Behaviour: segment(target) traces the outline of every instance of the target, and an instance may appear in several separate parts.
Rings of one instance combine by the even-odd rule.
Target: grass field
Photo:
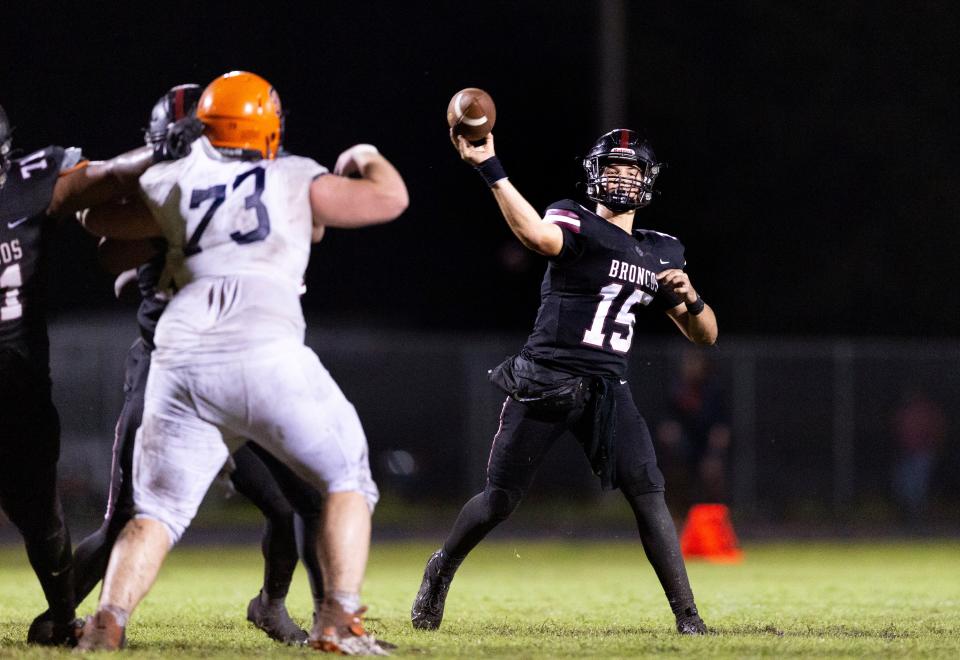
[[[399,645],[398,656],[467,657],[605,657],[670,656],[705,657],[960,657],[960,542],[796,543],[747,546],[745,563],[733,566],[691,563],[689,567],[700,610],[714,634],[701,638],[681,638],[672,631],[672,615],[637,542],[560,542],[519,540],[485,543],[466,562],[452,588],[443,629],[435,633],[414,632],[408,624],[408,610],[432,545],[389,543],[374,545],[364,598],[370,609],[369,627],[380,636]],[[243,655],[305,656],[310,650],[284,647],[270,641],[244,621],[246,602],[256,593],[262,575],[258,548],[182,548],[175,549],[151,594],[136,613],[130,626],[128,655],[140,657],[237,657]],[[28,623],[43,606],[38,586],[19,547],[0,548],[0,656],[33,657],[60,656],[66,652],[28,648],[23,641]],[[288,601],[295,619],[306,620],[312,609],[301,568]],[[92,598],[80,608],[83,615],[92,612]]]

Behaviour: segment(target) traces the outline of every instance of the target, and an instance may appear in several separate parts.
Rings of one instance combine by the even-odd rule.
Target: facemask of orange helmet
[[[219,77],[209,84],[203,92],[198,103],[196,116],[205,126],[204,134],[214,146],[228,155],[246,158],[275,159],[281,146],[282,134],[282,114],[279,96],[269,82],[254,73],[235,71]]]

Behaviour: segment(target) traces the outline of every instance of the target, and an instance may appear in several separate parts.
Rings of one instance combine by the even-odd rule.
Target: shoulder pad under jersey
[[[647,229],[635,229],[634,234],[639,240],[648,245],[651,251],[657,254],[662,261],[669,261],[669,267],[683,269],[686,264],[684,253],[685,247],[679,239],[671,235]]]
[[[53,190],[60,172],[64,158],[64,149],[57,146],[51,146],[11,161],[6,173],[6,180],[0,192],[0,222],[7,222],[24,217],[30,217],[46,211],[51,201]]]

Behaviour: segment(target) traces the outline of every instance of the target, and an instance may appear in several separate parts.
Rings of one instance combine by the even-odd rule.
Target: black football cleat
[[[444,611],[445,601],[453,576],[440,574],[440,565],[442,558],[442,549],[432,554],[426,565],[421,585],[411,609],[411,621],[414,628],[422,630],[435,630],[440,627]]]
[[[285,605],[273,606],[263,605],[260,593],[248,603],[247,620],[263,631],[272,639],[290,645],[302,645],[306,644],[308,636],[307,632],[298,626],[290,617]]]
[[[82,619],[76,618],[63,622],[54,621],[48,609],[34,619],[29,627],[27,635],[27,643],[48,646],[66,646],[71,647],[76,646],[80,632],[84,624]]]
[[[702,635],[707,634],[708,630],[703,620],[699,615],[695,605],[687,608],[676,617],[676,628],[678,633],[682,635]]]

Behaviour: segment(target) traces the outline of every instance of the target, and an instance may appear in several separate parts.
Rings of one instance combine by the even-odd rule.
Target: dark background
[[[486,88],[498,103],[497,150],[515,184],[538,209],[566,196],[581,199],[579,159],[601,133],[620,125],[645,130],[667,168],[657,181],[660,195],[636,223],[683,239],[692,280],[720,317],[721,348],[708,351],[718,385],[728,401],[733,442],[726,461],[728,498],[743,525],[838,523],[830,533],[846,534],[861,524],[871,533],[918,528],[924,516],[956,536],[960,450],[953,411],[960,409],[960,263],[954,253],[960,238],[960,138],[954,122],[960,91],[960,10],[954,2],[632,2],[627,0],[539,2],[232,2],[8,2],[0,5],[0,101],[16,127],[14,144],[26,153],[49,144],[80,145],[90,158],[106,158],[139,145],[151,106],[171,85],[187,82],[204,84],[230,69],[254,70],[276,85],[288,116],[286,147],[331,167],[342,150],[358,142],[373,143],[398,166],[410,189],[411,208],[392,225],[329,233],[314,250],[307,278],[308,340],[360,412],[370,443],[372,468],[384,495],[378,523],[413,529],[419,516],[433,525],[481,484],[502,395],[486,383],[485,371],[519,346],[536,313],[544,260],[519,246],[479,177],[458,159],[446,136],[445,109],[452,94],[467,85]],[[113,300],[111,278],[96,268],[94,240],[75,223],[65,222],[53,249],[51,365],[63,426],[61,481],[73,521],[85,511],[94,527],[102,510],[124,353],[135,334],[133,309]],[[631,362],[631,386],[651,429],[674,496],[697,498],[695,469],[670,454],[658,429],[677,415],[669,399],[682,371],[684,341],[662,314],[639,316],[643,337]],[[934,451],[926,512],[904,507],[895,479],[909,458],[895,429],[895,417],[911,391],[921,392],[945,413],[949,428]],[[564,531],[576,502],[602,520],[600,489],[574,443],[555,449],[538,477],[533,518],[560,502]],[[406,504],[426,502],[429,513],[404,513]]]
[[[246,2],[199,3],[4,2],[0,100],[16,128],[14,145],[28,151],[52,143],[81,146],[92,158],[105,158],[137,145],[152,102],[174,83],[205,82],[232,68],[256,71],[276,85],[288,114],[287,148],[330,166],[351,143],[373,142],[408,180],[412,206],[398,222],[382,228],[330,233],[315,251],[308,275],[307,310],[333,320],[372,321],[386,327],[523,330],[533,322],[543,262],[517,247],[479,178],[458,160],[447,140],[444,112],[449,96],[466,85],[486,88],[498,103],[497,149],[513,180],[536,208],[577,193],[578,158],[599,134],[598,83],[611,65],[600,56],[599,2]],[[960,333],[957,196],[960,184],[957,116],[960,14],[954,2],[732,2],[627,3],[625,113],[618,123],[647,130],[660,158],[671,165],[658,181],[662,196],[638,217],[638,224],[677,235],[685,242],[692,281],[717,310],[725,334],[953,336]],[[93,241],[69,224],[58,244],[52,306],[58,311],[112,307],[110,279],[95,271]]]

